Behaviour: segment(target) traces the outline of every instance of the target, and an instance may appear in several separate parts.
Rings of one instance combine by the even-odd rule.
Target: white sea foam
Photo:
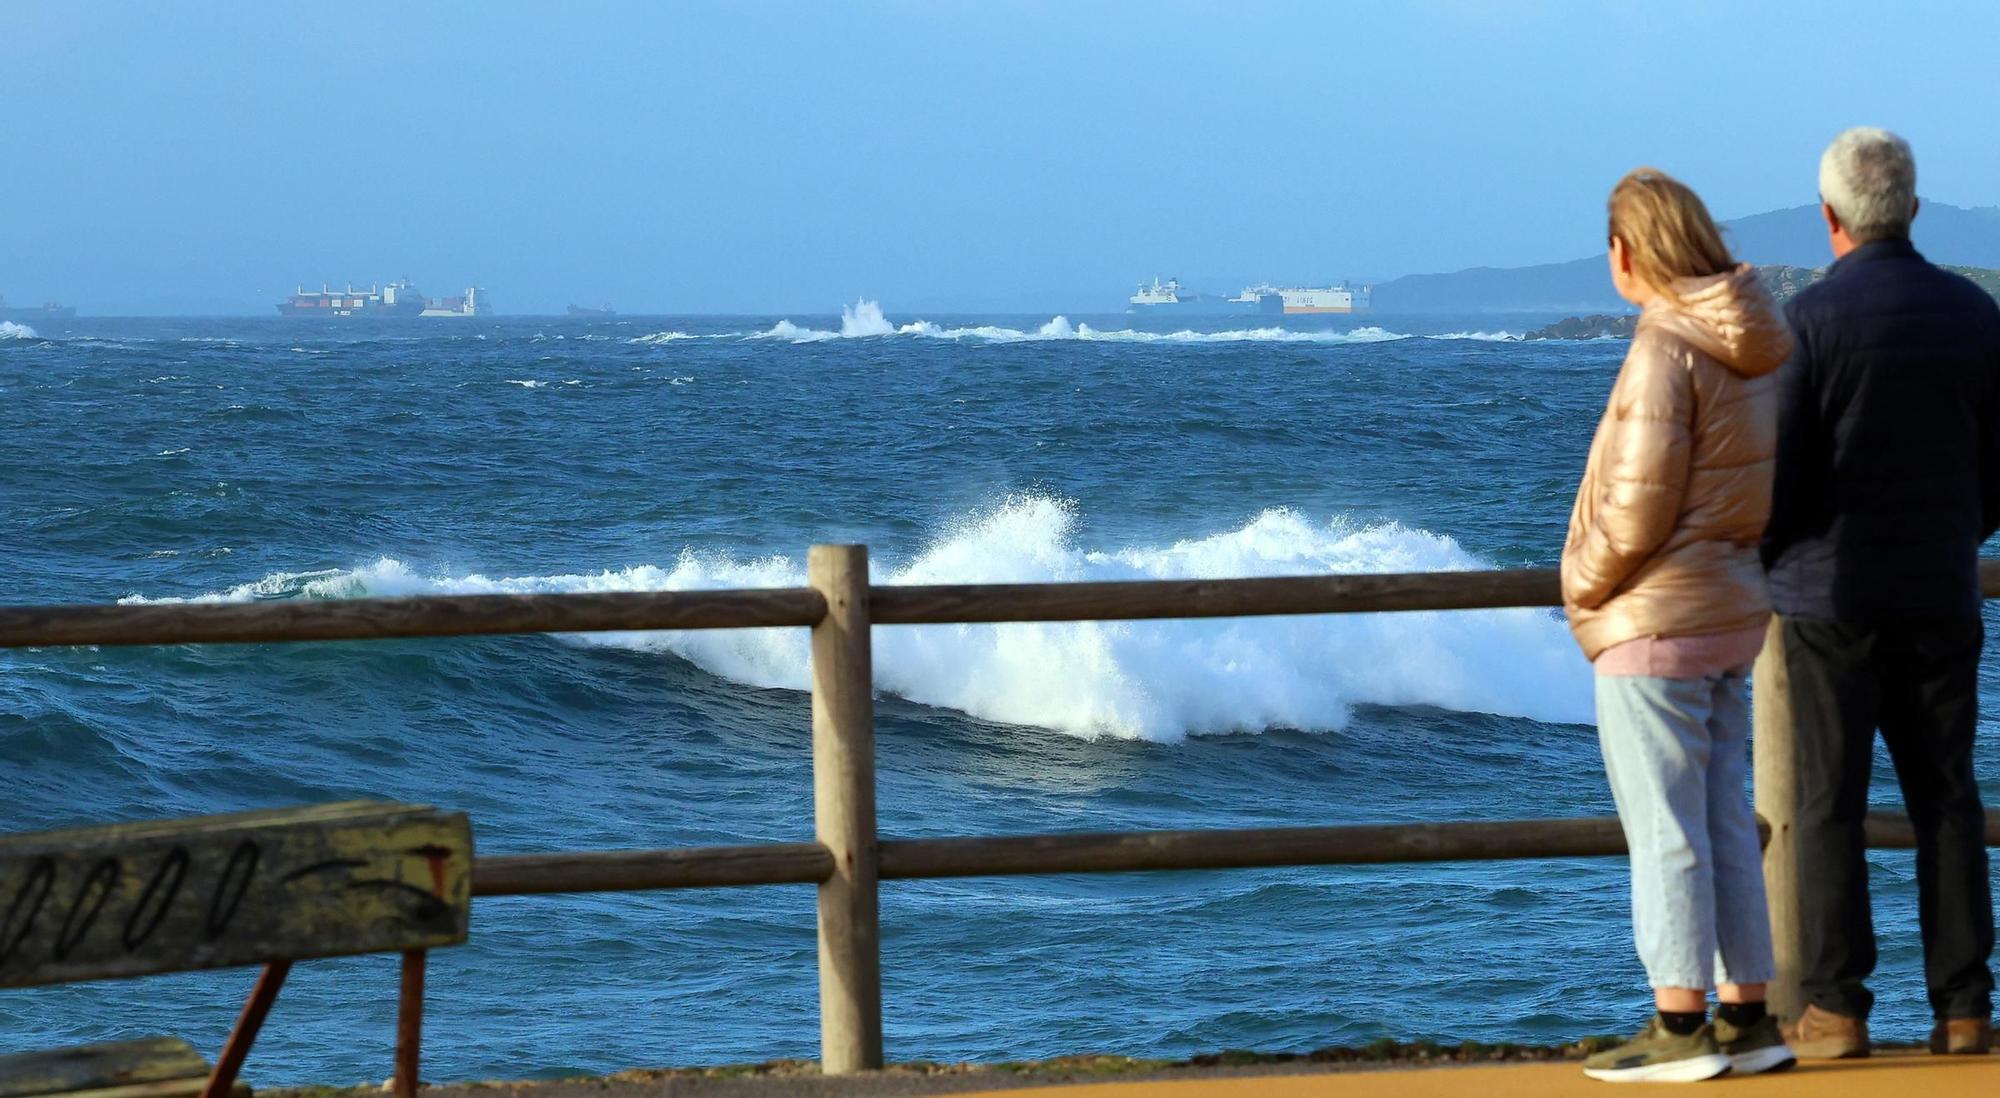
[[[0,339],[30,339],[39,338],[37,332],[29,326],[9,321],[0,321]]]
[[[1056,340],[1175,344],[1205,344],[1255,342],[1344,344],[1384,342],[1413,339],[1512,341],[1521,337],[1505,331],[1461,331],[1431,335],[1403,333],[1370,324],[1347,330],[1296,330],[1278,326],[1203,331],[1188,329],[1162,333],[1128,328],[1098,329],[1086,324],[1074,324],[1061,314],[1033,330],[994,326],[948,327],[923,319],[898,325],[888,319],[877,301],[861,300],[843,310],[840,330],[806,328],[786,319],[763,331],[745,334],[739,338],[807,343],[897,335],[929,339],[970,340],[1005,343]]]
[[[633,337],[627,343],[646,345],[656,345],[700,338],[688,333],[677,331],[661,331]],[[585,339],[595,340],[602,337],[586,335]]]
[[[530,389],[546,388],[549,383],[545,381],[532,379],[504,379],[504,383]]]
[[[839,337],[837,332],[799,327],[788,320],[781,320],[765,331],[751,334],[744,337],[750,339],[762,339],[783,340],[795,343],[816,342]]]
[[[877,301],[858,300],[852,308],[842,306],[842,324],[839,334],[841,338],[857,338],[890,335],[895,333],[895,327],[885,318]]]
[[[1039,623],[882,628],[877,634],[875,663],[879,688],[901,697],[998,721],[1085,735],[1173,740],[1189,733],[1342,727],[1356,704],[1424,705],[1558,722],[1587,722],[1591,715],[1590,672],[1558,619],[1543,610],[1508,610],[1194,621]],[[1016,498],[954,524],[914,559],[897,565],[877,561],[876,582],[902,584],[1148,579],[1455,570],[1483,566],[1450,538],[1396,525],[1360,526],[1339,519],[1319,524],[1289,509],[1269,509],[1238,529],[1154,546],[1093,550],[1077,546],[1075,508],[1045,497]],[[803,563],[788,556],[746,558],[688,549],[669,566],[642,565],[598,573],[511,577],[427,576],[390,557],[358,569],[277,574],[203,598],[208,601],[430,594],[661,590],[802,585]],[[809,648],[798,630],[734,630],[576,636],[576,642],[674,652],[722,678],[757,686],[805,689]]]

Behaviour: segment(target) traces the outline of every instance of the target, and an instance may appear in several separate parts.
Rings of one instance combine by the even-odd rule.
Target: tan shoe
[[[1809,1004],[1801,1017],[1783,1027],[1785,1041],[1800,1059],[1815,1060],[1857,1058],[1868,1057],[1870,1048],[1865,1019],[1837,1014]]]
[[[1993,1028],[1989,1019],[1964,1018],[1940,1020],[1929,1037],[1929,1050],[1935,1054],[1987,1054],[1993,1049]]]

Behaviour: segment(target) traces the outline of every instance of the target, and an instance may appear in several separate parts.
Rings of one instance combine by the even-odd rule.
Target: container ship
[[[293,317],[468,317],[485,315],[490,311],[479,288],[468,288],[462,295],[428,300],[405,279],[382,285],[371,285],[365,290],[357,290],[350,282],[343,291],[333,291],[324,283],[320,291],[306,291],[301,284],[290,298],[276,306],[280,314]]]
[[[66,321],[75,318],[75,307],[61,305],[54,302],[46,302],[37,306],[9,306],[4,298],[0,296],[0,321],[33,324],[39,322]]]
[[[1368,310],[1370,294],[1368,288],[1355,289],[1343,284],[1323,288],[1307,287],[1279,287],[1269,284],[1259,284],[1247,287],[1234,297],[1223,297],[1188,290],[1176,278],[1163,281],[1156,278],[1149,284],[1140,284],[1136,293],[1129,298],[1128,313],[1168,313],[1179,315],[1286,315],[1345,314]]]

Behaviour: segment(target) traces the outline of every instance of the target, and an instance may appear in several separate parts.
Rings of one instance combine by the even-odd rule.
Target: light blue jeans
[[[1637,949],[1653,987],[1708,989],[1719,983],[1754,985],[1774,978],[1774,966],[1756,820],[1746,794],[1750,713],[1745,669],[1700,678],[1678,679],[1643,676],[1596,675],[1596,705],[1602,754],[1630,854],[1633,920]]]

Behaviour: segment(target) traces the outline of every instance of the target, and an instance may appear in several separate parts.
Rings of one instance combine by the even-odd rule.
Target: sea
[[[968,583],[1401,572],[1554,565],[1589,439],[1626,345],[1518,339],[1551,316],[1140,319],[1122,316],[935,316],[862,300],[828,315],[363,321],[79,318],[50,331],[0,324],[0,544],[7,603],[148,603],[799,585],[813,542],[865,542],[877,583]],[[812,836],[806,637],[797,630],[0,651],[0,832],[376,797],[466,811],[482,854],[799,841]],[[1610,815],[1586,665],[1554,610],[1518,610],[1195,621],[882,627],[876,641],[879,802],[884,835],[925,836]],[[1086,1052],[1171,1057],[1239,1048],[1281,1053],[1396,1039],[1558,1042],[1638,1027],[1650,1002],[1631,944],[1623,860],[1568,860],[887,882],[881,899],[885,1030],[891,1060],[995,1061]],[[476,900],[469,944],[432,953],[424,1073],[434,1081],[538,1077],[817,1056],[814,896],[810,886]],[[397,959],[372,956],[299,963],[244,1072],[254,1085],[379,1081],[390,1073]],[[0,992],[0,1052],[165,1034],[216,1052],[255,973],[242,969]],[[1876,852],[1878,1038],[1918,1039],[1926,1032],[1910,854]],[[1987,719],[1978,752],[1989,803],[2000,803],[2000,734]],[[1875,798],[1900,803],[1882,759]]]

